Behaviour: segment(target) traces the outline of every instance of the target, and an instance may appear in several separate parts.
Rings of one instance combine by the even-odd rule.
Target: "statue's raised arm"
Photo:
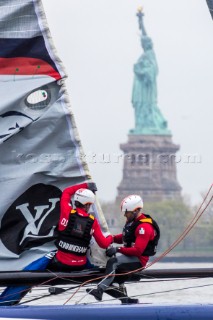
[[[144,14],[142,10],[142,7],[140,7],[139,6],[138,11],[136,15],[138,17],[139,27],[139,28],[142,32],[142,36],[147,36],[147,35],[143,21],[143,18]]]

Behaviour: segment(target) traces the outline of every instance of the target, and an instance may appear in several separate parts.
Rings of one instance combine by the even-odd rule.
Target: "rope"
[[[213,286],[213,284],[206,284],[208,285],[203,284],[205,285],[194,286],[168,290],[154,292],[143,294],[131,295],[131,298],[146,296],[164,293],[169,292],[167,293],[171,292],[194,288],[200,288],[209,286]],[[187,278],[167,279],[163,279],[159,280],[149,276],[147,280],[143,280],[143,284],[145,283],[164,282],[164,283],[169,282],[180,281],[199,280],[202,278],[192,277]],[[24,301],[20,303],[19,304],[19,305],[23,305],[32,302],[40,300],[52,296],[57,296],[54,294],[42,294],[44,295],[36,296],[33,298]],[[75,289],[79,287],[77,286],[73,287],[69,287],[62,290],[65,290],[62,292],[63,294],[68,291],[74,290]],[[102,300],[102,302],[118,300],[116,298],[112,299],[113,298],[109,299],[106,299]],[[79,304],[86,296],[88,294],[86,294],[78,301],[74,304]],[[90,302],[90,304],[95,304],[100,303],[97,301],[95,302]],[[139,282],[135,281],[130,283],[133,284],[139,284],[137,283]],[[39,289],[41,288],[37,289],[40,291],[43,290],[47,290],[45,289]]]
[[[213,188],[213,184],[212,184],[202,202],[195,215],[192,219],[189,224],[179,237],[175,240],[173,244],[158,257],[144,267],[139,268],[132,271],[127,272],[118,274],[113,273],[108,275],[109,277],[113,276],[117,276],[130,275],[130,274],[138,272],[148,268],[154,264],[159,261],[175,248],[186,236],[189,232],[194,226],[200,218],[207,208],[211,202],[213,198],[213,194],[211,196],[204,208],[199,214],[199,212],[203,206],[210,193],[212,188]],[[83,286],[95,280],[94,279],[83,282],[77,290],[72,294],[70,298],[65,301],[64,305],[66,305],[75,295],[80,289]],[[96,280],[100,280],[107,276],[100,276],[102,277],[97,277]]]
[[[188,226],[186,228],[174,243],[165,251],[157,258],[147,265],[144,269],[149,267],[157,262],[167,255],[170,252],[184,239],[189,232],[194,226],[200,218],[210,204],[213,198],[213,195],[211,195],[211,196],[204,208],[199,214],[199,212],[203,206],[205,202],[208,197],[213,186],[213,184],[212,184],[202,202],[195,215],[192,219]]]
[[[113,270],[112,272],[106,275],[105,278],[104,278],[97,284],[99,285],[106,279],[115,272]],[[82,300],[89,294],[91,294],[89,293],[93,290],[92,289],[84,295],[81,299],[76,302],[77,305],[81,300]],[[70,300],[69,298],[68,301]]]
[[[148,268],[154,264],[159,261],[175,248],[186,236],[189,232],[194,226],[200,218],[207,208],[211,202],[213,198],[213,195],[212,195],[203,209],[202,208],[211,191],[213,184],[212,184],[202,202],[195,215],[192,219],[189,224],[186,228],[174,243],[165,251],[158,257],[144,267],[139,268],[135,270],[124,273],[117,274],[113,273],[99,277],[95,278],[95,280],[103,279],[101,282],[106,278],[112,276],[119,276],[128,275],[137,272],[141,271]],[[94,279],[91,279],[84,282],[78,286],[78,288],[72,295],[63,305],[67,304],[80,289],[83,286],[94,281]],[[42,285],[46,285],[50,282],[60,277],[56,275],[54,278],[43,282],[35,286],[32,286],[31,289]],[[30,290],[28,289],[20,291],[20,293]],[[74,282],[71,279],[70,282]],[[202,209],[201,213],[199,211]],[[70,278],[68,277],[63,277],[66,278]],[[10,296],[9,294],[8,297]]]
[[[191,286],[180,288],[173,289],[167,290],[159,291],[148,293],[141,294],[139,295],[134,295],[130,297],[139,297],[153,295],[157,294],[168,293],[178,291],[191,289],[200,288],[208,287],[213,286],[213,284],[205,284],[203,285],[199,285]]]

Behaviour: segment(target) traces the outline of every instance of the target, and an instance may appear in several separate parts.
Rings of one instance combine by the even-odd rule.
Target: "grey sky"
[[[134,0],[42,0],[52,36],[59,56],[62,60],[68,74],[67,85],[73,110],[84,149],[88,157],[89,166],[93,179],[97,183],[99,191],[99,198],[103,200],[113,200],[117,193],[117,187],[122,177],[122,158],[117,162],[118,155],[123,155],[118,144],[127,142],[128,131],[134,126],[134,114],[131,101],[133,78],[133,65],[142,53],[139,36],[138,22],[135,15],[138,7],[142,5],[145,13],[145,24],[148,35],[152,38],[159,67],[158,86],[158,105],[166,119],[173,136],[173,142],[181,146],[177,161],[177,169],[178,179],[183,189],[183,195],[189,195],[193,204],[198,203],[201,199],[200,193],[207,191],[213,181],[212,176],[213,150],[212,146],[213,126],[213,113],[212,109],[213,99],[213,23],[205,0],[143,0],[142,2]],[[188,154],[196,154],[195,163],[187,163]],[[103,163],[103,153],[106,161],[110,157],[110,163]],[[91,154],[97,154],[92,160]]]

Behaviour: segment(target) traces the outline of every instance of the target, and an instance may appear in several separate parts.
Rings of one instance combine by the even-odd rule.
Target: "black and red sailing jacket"
[[[92,235],[91,231],[94,221],[94,216],[90,215],[84,216],[78,214],[77,210],[72,209],[69,218],[67,225],[64,230],[60,231],[56,243],[57,248],[61,251],[68,253],[72,253],[79,256],[85,256],[88,249]]]
[[[152,256],[156,254],[156,251],[158,243],[160,236],[160,229],[156,221],[149,216],[144,214],[145,218],[141,219],[130,224],[131,223],[126,223],[123,229],[123,242],[125,247],[131,247],[133,243],[134,243],[136,239],[135,235],[135,231],[138,226],[144,224],[142,223],[147,223],[151,224],[154,228],[156,232],[154,239],[149,241],[145,249],[142,254],[144,256]]]

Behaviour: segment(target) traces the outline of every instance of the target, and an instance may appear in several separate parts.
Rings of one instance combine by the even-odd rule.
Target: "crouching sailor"
[[[107,261],[106,270],[106,276],[97,287],[97,289],[87,289],[88,293],[94,296],[97,300],[101,301],[103,293],[104,292],[116,298],[120,299],[122,303],[138,303],[138,299],[132,299],[128,297],[123,283],[130,278],[125,273],[145,267],[149,259],[149,256],[155,255],[157,246],[160,236],[160,230],[158,225],[155,220],[142,212],[143,206],[143,202],[140,196],[136,195],[130,195],[121,201],[121,210],[126,218],[126,223],[123,229],[123,233],[114,236],[114,243],[123,244],[123,246],[117,247],[112,246],[106,250],[106,255],[111,258]],[[114,282],[120,283],[120,287],[110,286]],[[115,276],[116,273],[124,273],[122,276]]]
[[[48,267],[48,269],[56,271],[68,271],[81,270],[86,268],[87,260],[87,250],[88,250],[91,238],[93,236],[100,247],[104,249],[108,247],[113,241],[113,237],[110,235],[105,237],[102,232],[99,224],[96,218],[92,215],[88,213],[91,205],[95,202],[95,191],[97,191],[96,184],[91,182],[89,183],[85,183],[69,187],[64,190],[62,194],[60,205],[61,210],[58,228],[59,234],[56,243],[58,250],[52,261]],[[74,194],[73,201],[75,206],[75,210],[71,205],[71,198]]]

